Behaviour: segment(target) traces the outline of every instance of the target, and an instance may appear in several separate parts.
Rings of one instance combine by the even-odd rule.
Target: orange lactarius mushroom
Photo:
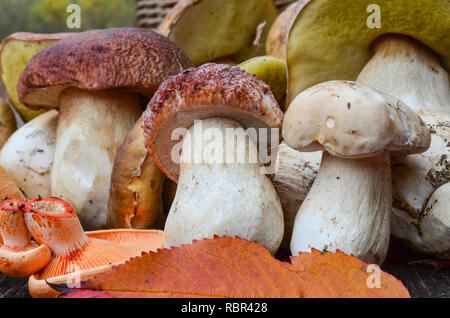
[[[56,198],[34,199],[27,203],[25,209],[25,222],[29,230],[36,241],[49,247],[52,253],[52,258],[48,265],[39,272],[30,277],[28,285],[30,294],[34,297],[56,297],[58,293],[47,284],[70,283],[79,283],[98,273],[106,271],[113,266],[124,262],[133,257],[140,256],[143,251],[154,251],[159,248],[163,248],[164,242],[164,232],[157,230],[109,230],[84,232],[80,223],[74,211],[70,205],[62,200]]]
[[[25,224],[24,220],[23,209],[26,203],[17,199],[10,199],[3,202],[0,207],[0,229],[3,239],[3,245],[0,245],[0,272],[13,277],[23,277],[28,276],[38,271],[48,264],[51,258],[51,253],[47,246],[43,245],[39,245],[31,241],[31,236]]]

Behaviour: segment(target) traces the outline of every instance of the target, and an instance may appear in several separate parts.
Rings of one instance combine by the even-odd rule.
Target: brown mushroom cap
[[[8,42],[16,40],[23,41],[37,42],[44,41],[57,41],[61,39],[62,38],[72,35],[71,33],[59,33],[45,34],[26,32],[17,32],[10,35],[3,40],[0,44],[0,52],[4,49]],[[1,63],[0,64],[0,73],[4,72],[3,71],[2,67],[3,67]]]
[[[115,28],[117,29],[95,30],[74,34],[50,45],[34,56],[25,69],[20,77],[17,89],[21,102],[34,109],[42,109],[55,108],[59,106],[59,95],[66,87],[73,86],[83,89],[96,90],[123,89],[149,95],[153,94],[167,73],[175,74],[192,65],[188,57],[175,44],[165,37],[148,29],[128,28]]]
[[[285,142],[291,147],[300,151],[314,151],[323,150],[328,152],[334,156],[351,159],[365,158],[377,155],[384,151],[399,152],[403,154],[420,153],[426,151],[430,145],[431,137],[430,132],[418,115],[397,99],[359,83],[348,81],[328,81],[311,87],[299,94],[290,105],[285,115],[282,132]]]
[[[246,128],[252,127],[257,128],[280,128],[283,114],[272,94],[269,87],[255,76],[244,71],[238,67],[222,64],[207,63],[199,67],[189,69],[175,76],[169,78],[163,82],[148,105],[143,117],[143,124],[146,146],[154,161],[167,176],[176,182],[179,174],[179,165],[171,160],[171,150],[178,141],[171,141],[172,131],[177,128],[189,128],[194,124],[194,120],[199,120],[214,117],[224,117],[236,120]]]

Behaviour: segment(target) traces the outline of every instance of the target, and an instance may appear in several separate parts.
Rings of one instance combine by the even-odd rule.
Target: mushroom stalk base
[[[230,146],[232,137],[226,134],[227,128],[238,129],[244,128],[237,122],[229,119],[215,117],[203,120],[201,130],[196,130],[195,125],[189,129],[189,134],[184,136],[180,170],[180,175],[176,194],[165,225],[166,241],[166,246],[179,246],[183,244],[190,244],[195,239],[211,238],[215,235],[232,237],[237,236],[251,241],[255,241],[268,248],[272,254],[276,252],[282,240],[284,227],[283,222],[283,215],[279,199],[271,182],[267,176],[261,173],[261,165],[258,160],[252,162],[251,157],[258,153],[255,144],[248,140],[242,148],[236,140],[234,147]],[[234,159],[247,157],[243,162],[226,160],[231,153]],[[213,137],[207,133],[215,132],[221,134]],[[199,145],[202,145],[203,153],[199,152]]]
[[[386,256],[389,243],[391,207],[391,199],[392,195],[391,186],[389,153],[385,152],[381,155],[369,158],[351,160],[335,157],[324,151],[318,174],[307,196],[303,202],[295,219],[291,245],[292,255],[296,255],[300,252],[310,252],[311,248],[330,251],[340,250],[348,254],[352,254],[366,262],[382,264]]]
[[[85,230],[99,229],[105,226],[108,194],[112,169],[117,150],[140,114],[140,104],[137,95],[133,93],[110,91],[88,91],[75,88],[66,89],[61,95],[59,120],[57,128],[54,164],[51,173],[51,180],[52,196],[58,197],[70,203],[78,215]]]

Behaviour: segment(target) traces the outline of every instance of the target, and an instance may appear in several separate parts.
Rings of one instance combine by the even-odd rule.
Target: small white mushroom
[[[178,183],[175,197],[165,224],[166,242],[167,247],[191,243],[195,239],[211,238],[215,235],[237,236],[251,241],[255,241],[266,247],[273,253],[277,251],[283,236],[283,213],[277,194],[269,178],[262,172],[255,140],[247,137],[244,143],[240,143],[233,133],[254,127],[258,135],[258,128],[281,127],[282,113],[267,85],[254,76],[237,67],[208,63],[197,68],[189,69],[165,81],[160,87],[148,106],[143,116],[146,145],[154,161],[167,176]],[[170,139],[175,128],[186,128],[181,146],[177,139]],[[172,157],[174,149],[182,149],[180,165]],[[196,126],[194,120],[202,120]]]
[[[54,153],[56,137],[56,130],[58,119],[58,113],[55,109],[41,115],[30,121],[16,131],[8,140],[0,152],[0,163],[29,200],[39,196],[45,197],[51,195],[50,175],[54,160]]]
[[[340,250],[348,254],[352,254],[367,262],[382,264],[387,253],[390,231],[390,219],[392,207],[392,190],[389,152],[401,151],[411,153],[424,152],[430,145],[430,134],[428,129],[416,114],[399,101],[356,82],[342,81],[331,81],[316,85],[300,93],[289,106],[283,124],[283,136],[286,143],[295,149],[303,151],[324,150],[318,175],[300,208],[295,220],[291,244],[291,253],[296,256],[300,251],[309,251],[313,248],[331,251]]]

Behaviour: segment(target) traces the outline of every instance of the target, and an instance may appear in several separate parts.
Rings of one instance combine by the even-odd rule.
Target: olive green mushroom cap
[[[371,57],[371,45],[379,37],[385,34],[397,34],[409,36],[417,40],[432,50],[440,56],[444,67],[448,68],[450,64],[450,2],[446,0],[330,0],[310,0],[299,12],[289,32],[287,55],[288,72],[289,100],[292,101],[301,91],[318,83],[331,80],[355,80],[362,69]]]

